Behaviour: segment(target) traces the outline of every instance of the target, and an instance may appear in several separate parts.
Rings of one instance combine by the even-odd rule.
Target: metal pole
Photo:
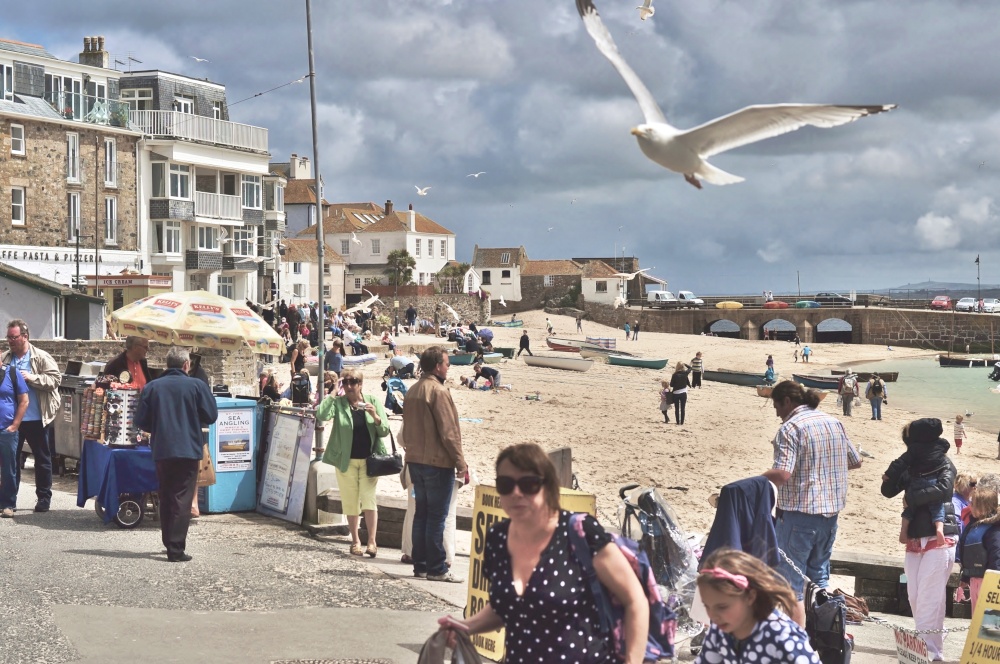
[[[325,328],[324,267],[325,259],[324,248],[322,206],[323,196],[319,154],[316,103],[316,82],[311,15],[311,0],[305,0],[310,88],[310,102],[313,150],[313,160],[315,171],[317,218],[316,229],[318,268],[318,298],[320,329],[318,355],[318,372],[317,391],[320,402],[324,397],[324,386],[323,375],[324,365]],[[317,420],[314,450],[316,460],[322,459],[323,451],[323,425]]]
[[[80,239],[79,229],[77,228],[75,231],[76,255],[76,275],[75,286],[76,290],[80,290]]]
[[[798,296],[800,300],[801,298],[801,290],[800,277],[800,273],[798,269],[797,272],[797,282]]]

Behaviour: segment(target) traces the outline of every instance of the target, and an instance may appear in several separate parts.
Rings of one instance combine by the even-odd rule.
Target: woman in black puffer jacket
[[[914,513],[908,528],[904,568],[907,579],[908,596],[917,630],[942,629],[946,612],[946,588],[955,558],[955,546],[959,530],[951,502],[956,474],[955,466],[947,458],[947,467],[940,473],[934,486],[924,489],[909,489],[909,474],[901,464],[894,464],[886,471],[881,488],[882,496],[892,498],[905,491],[904,498]],[[904,430],[904,439],[920,442],[932,442],[940,438],[943,432],[942,422],[934,417],[912,421]],[[936,532],[928,505],[944,502],[945,512],[944,532],[946,540],[944,546],[939,545],[935,536]],[[930,660],[943,660],[943,634],[923,634]]]

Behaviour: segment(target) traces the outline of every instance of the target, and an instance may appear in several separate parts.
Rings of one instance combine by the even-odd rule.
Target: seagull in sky
[[[652,6],[652,0],[644,0],[643,4],[635,8],[639,10],[640,18],[643,21],[654,16],[655,10]]]
[[[549,227],[547,230],[547,232],[550,232],[554,230],[554,227]]]
[[[592,0],[576,0],[577,8],[587,30],[601,53],[608,59],[624,80],[636,99],[644,117],[644,123],[632,128],[631,133],[636,136],[641,151],[652,161],[670,170],[683,174],[687,182],[701,190],[701,179],[717,186],[742,182],[744,178],[726,172],[708,163],[707,158],[719,153],[795,130],[808,125],[825,128],[841,125],[865,116],[896,109],[895,104],[850,106],[818,104],[782,104],[749,106],[689,130],[681,130],[668,124],[654,97],[622,56],[597,11]]]
[[[615,298],[613,306],[614,309],[617,309],[621,307],[627,307],[627,301],[623,297],[619,296]]]
[[[630,281],[641,273],[654,269],[653,267],[649,267],[635,272],[629,273],[616,273],[612,276],[615,276],[626,281]]]
[[[200,63],[205,62],[209,62],[209,60],[202,58],[201,58],[194,56],[188,56]]]
[[[362,246],[362,241],[360,241],[357,237],[355,232],[351,232],[351,242],[358,245],[358,246]]]
[[[504,307],[508,306],[507,305],[505,301],[503,296],[501,295],[499,299],[499,304]]]
[[[421,187],[415,185],[415,188],[419,196],[426,196],[428,191],[431,187],[429,186],[421,188]]]
[[[440,302],[448,311],[453,317],[457,321],[461,320],[459,316],[451,306],[444,302]]]
[[[469,174],[465,177],[473,177],[478,179],[478,177],[486,173],[485,171],[480,171],[482,172],[472,173]]]

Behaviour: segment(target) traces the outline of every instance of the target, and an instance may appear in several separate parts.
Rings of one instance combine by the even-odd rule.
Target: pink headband
[[[730,582],[741,590],[746,590],[749,585],[746,575],[735,575],[721,568],[716,567],[714,568],[708,568],[700,570],[700,574],[712,577],[712,578],[725,580]]]

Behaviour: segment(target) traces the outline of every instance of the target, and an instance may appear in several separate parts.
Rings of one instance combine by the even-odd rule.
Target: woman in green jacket
[[[377,555],[376,535],[377,523],[376,488],[378,478],[367,476],[366,459],[373,453],[383,455],[387,453],[382,438],[390,433],[383,405],[377,398],[363,393],[363,373],[354,369],[345,369],[342,374],[343,396],[328,395],[317,408],[316,417],[320,421],[334,420],[323,462],[335,466],[343,513],[347,518],[352,540],[350,554],[360,556],[366,554],[373,558]],[[367,549],[362,550],[359,534],[359,516],[363,511],[368,535]]]

